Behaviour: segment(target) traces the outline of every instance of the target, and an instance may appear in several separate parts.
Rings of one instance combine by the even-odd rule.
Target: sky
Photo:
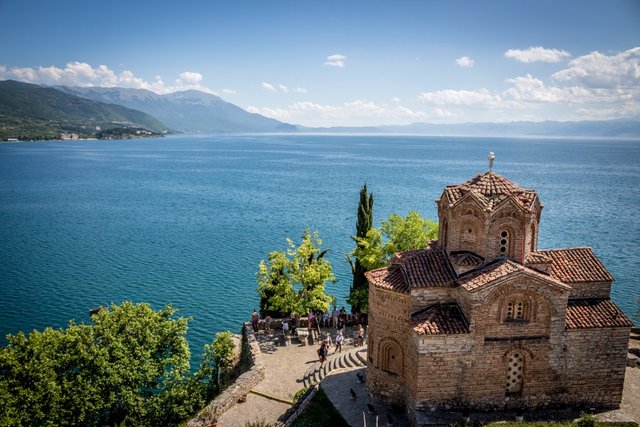
[[[635,119],[640,119],[640,0],[437,1],[433,0],[344,1],[322,0],[142,1],[0,0],[0,78],[50,85],[115,86],[147,89],[161,94],[181,90],[196,89],[212,93],[247,110],[290,123],[308,126],[368,126],[422,122],[437,123]]]

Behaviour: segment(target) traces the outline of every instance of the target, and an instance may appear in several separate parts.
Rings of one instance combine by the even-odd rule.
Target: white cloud
[[[557,72],[552,75],[553,79],[558,82],[580,84],[590,87],[608,88],[640,86],[640,47],[636,47],[615,55],[609,56],[600,53],[596,51],[577,58],[569,62],[567,68]]]
[[[222,93],[228,95],[233,95],[237,93],[236,91],[231,89],[226,88],[221,90]]]
[[[287,86],[283,84],[278,84],[277,86],[267,82],[262,82],[261,84],[262,88],[272,92],[290,93],[290,92],[302,94],[307,94],[307,89],[301,87],[297,87],[292,90]]]
[[[308,101],[302,101],[294,103],[285,108],[276,108],[249,106],[246,110],[280,120],[310,126],[363,126],[375,124],[406,124],[425,120],[429,117],[425,112],[413,110],[401,105],[377,104],[373,101],[361,100],[355,100],[336,105],[321,104]]]
[[[112,87],[116,86],[149,90],[161,94],[190,89],[194,89],[210,93],[215,93],[202,84],[203,77],[201,73],[186,71],[180,74],[173,85],[166,85],[160,76],[156,76],[154,81],[150,82],[136,76],[129,70],[124,70],[118,74],[104,64],[94,68],[89,64],[75,61],[67,63],[64,68],[53,66],[32,68],[28,67],[15,67],[9,68],[3,65],[0,71],[4,70],[0,74],[7,78],[38,84],[75,86],[89,87],[93,86],[104,87]]]
[[[624,118],[640,116],[640,72],[638,68],[638,58],[640,49],[634,49],[609,57],[599,54],[592,54],[572,60],[567,69],[554,74],[552,81],[560,81],[568,85],[549,84],[529,74],[505,80],[509,87],[498,91],[490,91],[484,88],[475,91],[450,89],[423,93],[419,95],[419,99],[429,105],[444,109],[440,111],[433,110],[433,114],[438,115],[442,112],[445,119],[450,116],[445,111],[453,114],[456,119],[501,121],[506,117],[510,120],[579,120]],[[595,82],[599,82],[601,87],[596,87]]]
[[[435,116],[441,119],[450,119],[454,117],[454,115],[451,111],[439,108],[435,108],[434,111]]]
[[[549,102],[549,103],[560,102],[566,99],[565,95],[561,89],[556,87],[546,87],[544,82],[527,74],[526,76],[522,76],[507,80],[507,82],[513,84],[513,86],[503,92],[505,97],[518,101]]]
[[[175,82],[180,86],[199,86],[203,78],[202,74],[195,72],[184,72],[179,75],[179,77]]]
[[[564,50],[552,49],[547,49],[538,45],[537,47],[531,47],[525,50],[515,49],[509,49],[504,53],[505,57],[510,58],[523,63],[542,62],[558,62],[565,58],[571,57],[570,53]]]
[[[461,66],[459,67],[473,68],[474,64],[474,60],[467,56],[464,56],[457,59],[456,60],[457,65]]]
[[[445,105],[468,106],[480,104],[485,105],[490,105],[500,101],[499,96],[491,94],[487,89],[482,88],[482,89],[476,91],[460,90],[444,90],[432,92],[424,92],[419,95],[419,99],[428,104],[437,105]]]
[[[325,65],[342,68],[345,66],[346,56],[345,56],[341,54],[335,54],[328,56],[326,59]]]

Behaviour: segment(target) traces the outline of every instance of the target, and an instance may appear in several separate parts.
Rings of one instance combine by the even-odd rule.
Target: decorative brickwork
[[[437,203],[440,223],[439,242],[432,242],[429,248],[397,254],[389,267],[369,272],[369,356],[367,384],[370,393],[392,404],[404,404],[411,420],[420,410],[458,408],[494,409],[563,406],[618,407],[621,398],[631,322],[609,298],[613,278],[590,248],[538,250],[537,242],[542,206],[534,190],[523,189],[494,172],[487,172],[457,186],[447,186]]]

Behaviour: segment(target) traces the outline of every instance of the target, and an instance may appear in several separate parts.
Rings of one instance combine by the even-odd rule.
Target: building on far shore
[[[78,140],[79,138],[79,134],[77,133],[61,133],[60,135],[60,139],[63,140]]]
[[[388,403],[405,407],[410,419],[416,420],[419,411],[456,408],[483,410],[577,406],[610,408],[619,406],[622,395],[631,322],[609,298],[614,279],[589,247],[538,250],[538,234],[543,206],[534,190],[524,189],[491,170],[490,171],[479,175],[462,184],[447,186],[438,201],[439,237],[429,248],[397,254],[389,266],[365,273],[370,285],[369,299],[368,364],[367,388],[372,395]]]

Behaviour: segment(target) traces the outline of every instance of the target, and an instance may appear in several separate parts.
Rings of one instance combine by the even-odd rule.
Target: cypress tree
[[[361,188],[358,208],[356,228],[356,235],[353,239],[366,237],[367,232],[373,227],[373,194],[368,192],[366,182]],[[347,258],[352,268],[353,281],[350,290],[350,294],[349,301],[354,308],[359,311],[366,307],[366,303],[362,303],[360,298],[354,298],[354,292],[368,289],[368,283],[364,275],[366,270],[356,257],[355,262],[348,256]]]

